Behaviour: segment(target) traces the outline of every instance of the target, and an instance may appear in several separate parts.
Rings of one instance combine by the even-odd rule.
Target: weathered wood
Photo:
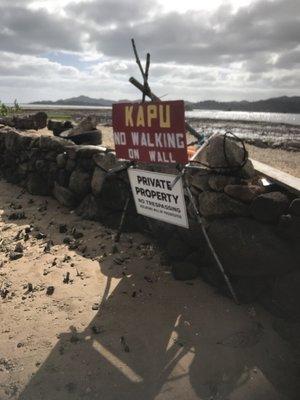
[[[145,88],[144,87],[142,84],[133,77],[132,76],[129,80],[130,83],[132,84],[141,91],[153,101],[161,101],[159,97],[154,94],[150,89],[149,87]],[[192,135],[198,139],[202,140],[202,135],[198,133],[195,129],[191,127],[191,125],[186,122],[185,123],[185,127],[188,132]]]
[[[277,184],[286,188],[291,192],[295,193],[296,195],[300,195],[300,178],[298,178],[268,165],[256,160],[251,159],[251,160],[256,171]]]

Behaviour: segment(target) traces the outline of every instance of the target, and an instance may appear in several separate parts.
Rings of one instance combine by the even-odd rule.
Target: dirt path
[[[258,306],[236,306],[229,300],[215,293],[213,289],[200,280],[185,283],[173,280],[166,266],[161,265],[158,254],[147,238],[138,234],[122,236],[121,243],[114,247],[112,239],[113,232],[97,223],[81,220],[73,213],[62,207],[54,199],[28,195],[19,188],[0,181],[0,281],[2,297],[0,301],[1,334],[0,345],[0,399],[45,400],[77,400],[81,399],[122,400],[192,400],[197,399],[258,400],[297,399],[296,365],[292,348],[275,333],[271,326],[272,318]],[[23,246],[23,257],[9,261],[9,252],[14,250],[18,242]],[[8,219],[11,214],[25,212],[25,219]],[[67,232],[59,233],[59,224],[66,224]],[[54,286],[54,294],[46,294],[48,286]],[[65,244],[71,240],[72,251]],[[68,271],[70,282],[65,283]],[[73,242],[73,236],[78,237],[77,242]]]

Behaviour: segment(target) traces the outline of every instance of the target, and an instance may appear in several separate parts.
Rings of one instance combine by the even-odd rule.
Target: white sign
[[[136,213],[172,224],[188,228],[188,221],[182,183],[182,179],[177,181],[173,188],[171,188],[171,184],[177,176],[175,175],[159,173],[136,169],[129,169],[128,171],[131,187],[133,194],[137,211]]]

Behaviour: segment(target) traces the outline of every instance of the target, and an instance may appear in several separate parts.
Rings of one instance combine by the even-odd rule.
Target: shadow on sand
[[[270,327],[270,318],[266,312],[259,310],[259,317],[251,317],[244,306],[236,306],[232,301],[214,293],[213,289],[199,279],[190,284],[174,281],[162,266],[157,266],[152,276],[161,276],[158,280],[145,280],[147,272],[139,258],[128,265],[125,277],[121,268],[112,269],[106,260],[101,265],[101,272],[106,276],[107,286],[102,295],[102,302],[96,315],[84,329],[78,332],[71,326],[69,332],[62,332],[58,342],[17,399],[24,400],[77,400],[81,399],[114,400],[174,400],[178,399],[255,400],[297,399],[296,374],[291,350]],[[113,277],[121,279],[114,290],[108,290]],[[62,237],[56,236],[53,244],[62,244]],[[5,210],[6,215],[12,210]]]

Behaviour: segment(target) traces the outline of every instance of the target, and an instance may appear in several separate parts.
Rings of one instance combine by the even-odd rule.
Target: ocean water
[[[236,120],[247,121],[265,122],[278,123],[284,123],[296,125],[300,125],[300,114],[279,113],[257,112],[230,111],[210,110],[200,110],[196,110],[186,111],[185,114],[187,118],[195,118],[229,120],[238,121]]]
[[[186,118],[194,118],[213,119],[228,120],[239,121],[237,120],[246,121],[266,122],[277,123],[283,123],[296,125],[300,125],[300,114],[282,113],[254,112],[232,111],[208,110],[204,110],[194,109],[196,110],[186,111],[185,114]],[[34,110],[39,109],[56,109],[89,110],[97,110],[104,109],[108,110],[112,107],[88,106],[46,105],[25,104],[21,104],[21,107]]]

